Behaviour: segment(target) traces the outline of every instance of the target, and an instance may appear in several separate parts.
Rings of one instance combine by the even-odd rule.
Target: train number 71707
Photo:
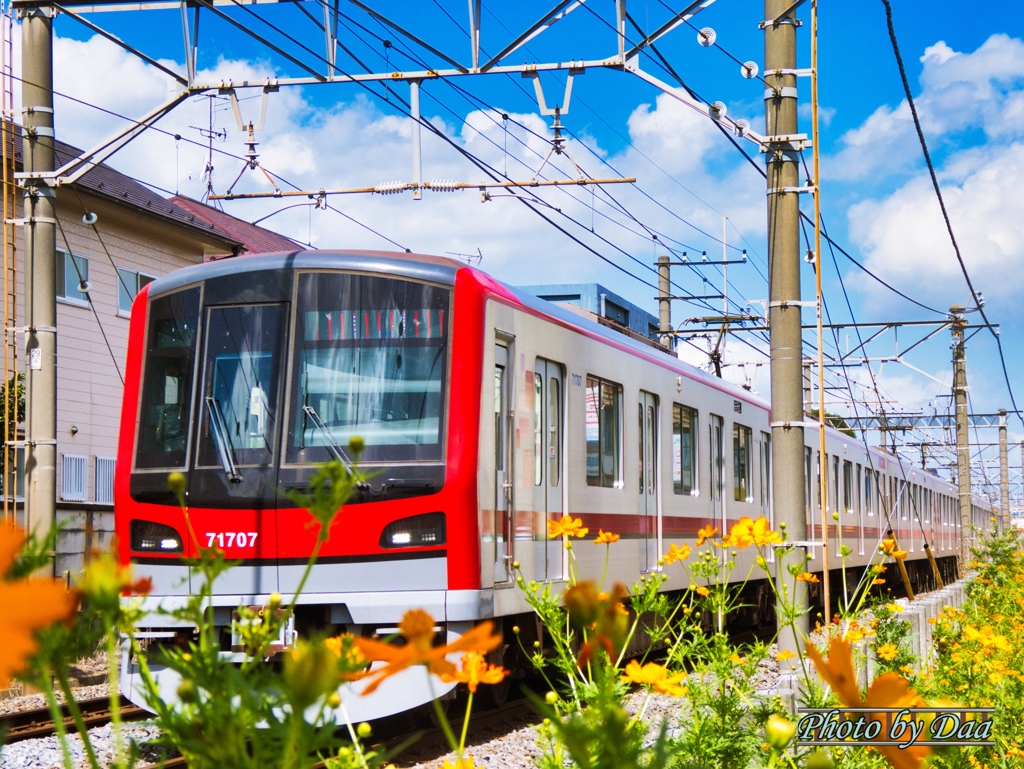
[[[254,547],[258,534],[257,532],[206,532],[208,541],[207,546],[211,548],[215,546],[219,548],[230,547],[234,546],[239,547]]]

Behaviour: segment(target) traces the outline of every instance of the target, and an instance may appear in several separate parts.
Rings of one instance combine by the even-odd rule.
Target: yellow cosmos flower
[[[775,655],[775,659],[780,662],[788,660],[797,656],[795,653],[789,650],[782,650]]]
[[[443,763],[441,769],[476,769],[475,766],[474,760],[471,755],[467,755],[464,757],[459,757],[453,762],[446,759]]]
[[[680,547],[674,544],[670,545],[668,552],[663,557],[665,564],[670,564],[675,562],[678,560],[684,560],[688,558],[691,553],[691,549],[689,545],[685,543]]]
[[[502,635],[492,633],[493,624],[487,621],[475,627],[451,643],[436,647],[432,645],[435,623],[430,614],[420,609],[407,611],[399,625],[400,631],[407,641],[402,647],[362,637],[355,638],[354,643],[368,661],[383,661],[387,663],[382,669],[369,671],[370,685],[364,690],[364,694],[370,694],[387,678],[413,665],[425,665],[430,672],[439,675],[453,675],[457,668],[445,658],[449,654],[468,651],[489,652],[502,643]]]
[[[642,666],[635,659],[627,664],[624,675],[620,676],[621,680],[651,688],[658,693],[679,696],[685,695],[685,688],[679,683],[686,675],[685,671],[670,676],[667,668],[656,663],[648,663]]]
[[[455,682],[467,684],[470,692],[475,693],[480,683],[489,684],[496,684],[501,682],[509,672],[503,668],[489,664],[482,653],[470,651],[463,654],[461,670],[457,670],[450,674],[442,674],[441,679],[445,682]]]
[[[709,539],[718,533],[719,529],[711,524],[709,524],[698,531],[698,535],[696,543],[696,546],[700,547]]]
[[[707,587],[699,585],[691,586],[691,588],[699,595],[703,597],[710,595],[710,591]]]
[[[900,604],[894,603],[886,604],[886,608],[891,611],[895,613],[901,613],[904,611],[904,607]]]
[[[603,544],[610,544],[619,541],[620,535],[614,533],[606,532],[599,528],[599,534],[595,540],[594,543],[598,545]]]
[[[356,638],[353,634],[347,633],[334,637],[325,639],[324,645],[338,657],[338,669],[340,679],[348,681],[354,681],[365,676],[370,663],[356,644]]]
[[[549,538],[553,538],[562,536],[567,537],[584,537],[590,529],[583,527],[581,518],[573,518],[568,515],[564,515],[557,521],[548,521],[548,534]]]
[[[891,661],[898,655],[898,647],[891,643],[886,643],[876,648],[876,655],[883,660]]]
[[[734,653],[729,657],[729,661],[735,664],[740,665],[744,664],[746,662],[745,658],[741,657],[738,653]]]

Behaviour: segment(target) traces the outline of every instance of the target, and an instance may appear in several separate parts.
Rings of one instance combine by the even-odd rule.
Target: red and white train
[[[194,556],[183,515],[166,482],[171,471],[186,474],[189,516],[199,542],[242,562],[214,586],[213,615],[231,655],[231,611],[294,591],[316,537],[284,490],[304,487],[316,464],[343,454],[352,435],[366,440],[360,468],[372,475],[369,486],[343,508],[300,600],[292,629],[299,635],[317,631],[388,635],[409,607],[425,608],[451,638],[487,618],[508,630],[531,613],[514,579],[513,560],[527,580],[561,582],[566,574],[565,550],[547,535],[547,522],[569,513],[591,528],[619,533],[607,579],[627,583],[661,568],[658,556],[710,523],[725,531],[742,516],[772,516],[770,419],[767,404],[743,390],[689,366],[667,353],[500,283],[477,270],[450,259],[395,253],[310,251],[228,259],[183,270],[154,281],[139,293],[132,315],[114,506],[122,560],[154,580],[149,606],[172,606],[195,588],[182,557]],[[924,538],[948,571],[962,534],[954,486],[835,431],[827,432],[830,508],[839,512],[838,530],[855,566],[867,564],[890,520],[912,565],[924,558]],[[413,708],[446,690],[413,669],[388,680],[371,696],[359,697],[359,683],[343,690],[349,716],[359,721]],[[191,630],[153,613],[139,633],[156,644],[190,636]],[[807,497],[818,500],[818,434],[806,431]],[[582,575],[600,576],[604,547],[574,547]],[[137,672],[125,654],[125,687],[130,699],[141,700]],[[665,590],[681,590],[689,583],[681,568],[669,568]],[[172,694],[178,684],[169,670],[154,668],[162,688]],[[975,521],[985,524],[990,506],[976,497]],[[821,520],[815,502],[809,520]]]

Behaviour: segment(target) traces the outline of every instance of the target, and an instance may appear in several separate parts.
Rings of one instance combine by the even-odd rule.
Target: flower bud
[[[271,611],[275,610],[281,606],[282,602],[282,598],[281,593],[275,592],[270,595],[267,604],[267,609]]]
[[[315,702],[322,696],[334,690],[338,684],[338,655],[321,642],[300,642],[285,656],[284,667],[284,679],[291,701],[297,709],[302,710]]]
[[[803,764],[803,769],[834,769],[834,764],[827,751],[820,748],[810,753],[806,758]]]
[[[557,693],[553,691],[549,691],[545,696],[545,701],[550,705],[554,705],[559,701],[559,697]]]
[[[198,699],[198,691],[193,681],[186,679],[181,681],[177,689],[177,698],[183,703],[195,703]]]
[[[765,727],[766,733],[766,739],[770,746],[776,750],[782,751],[794,736],[796,732],[796,723],[776,714],[772,714],[768,719]]]
[[[328,696],[327,701],[327,706],[332,709],[338,709],[341,705],[341,700],[340,696],[336,691]]]
[[[833,512],[832,515],[832,520],[834,521],[838,521],[840,517],[838,512]]]
[[[167,486],[170,491],[179,497],[184,494],[186,488],[187,482],[186,476],[180,472],[171,472],[167,478]]]
[[[349,449],[350,451],[356,459],[362,454],[365,449],[365,442],[363,438],[359,436],[352,436],[349,441]]]
[[[370,737],[372,733],[372,729],[369,723],[363,722],[356,727],[356,733],[360,739],[366,739]]]

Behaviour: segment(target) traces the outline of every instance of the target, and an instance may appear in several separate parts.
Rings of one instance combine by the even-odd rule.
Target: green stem
[[[79,707],[73,695],[66,669],[61,665],[56,670],[57,677],[69,711],[77,728],[87,755],[90,766],[94,769],[100,769],[99,763],[90,739]]]
[[[364,769],[368,769],[368,763],[361,742],[348,714],[344,704],[344,699],[339,706],[342,712],[350,739],[354,747],[355,752],[359,760],[359,765]]]
[[[115,629],[111,628],[107,635],[106,646],[106,651],[108,666],[108,681],[109,697],[111,704],[111,721],[114,744],[114,766],[122,766],[124,759],[124,750],[121,738],[122,728],[120,712],[119,679],[119,668],[116,663],[117,639],[115,635]]]
[[[468,732],[468,728],[474,696],[474,692],[470,690],[467,702],[458,749],[458,757],[462,758]]]
[[[66,732],[60,706],[56,699],[54,691],[52,686],[43,686],[42,689],[45,695],[55,726],[55,730],[61,750],[65,769],[74,769],[73,761],[68,744]]]

